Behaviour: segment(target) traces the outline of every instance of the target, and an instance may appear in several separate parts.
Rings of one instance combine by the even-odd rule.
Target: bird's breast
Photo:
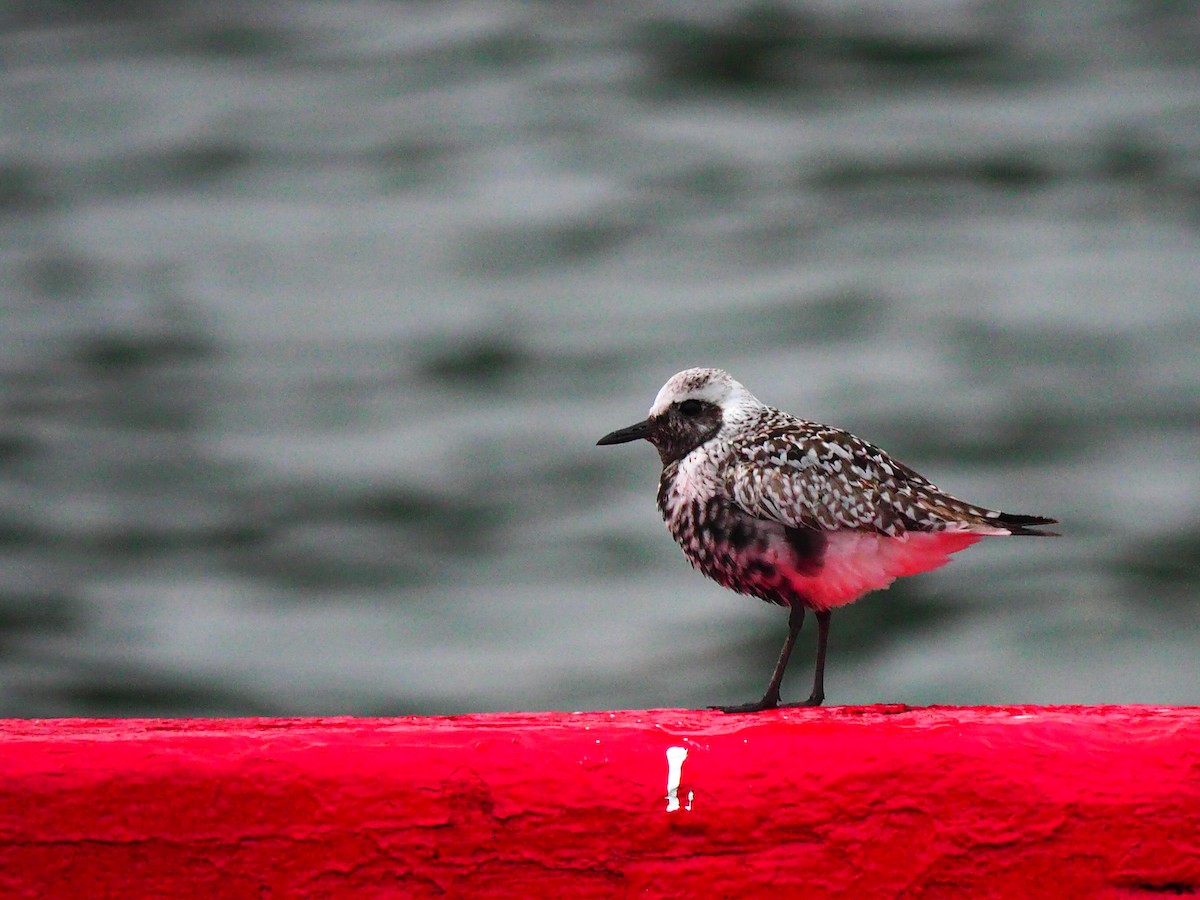
[[[672,477],[675,473],[664,471],[659,493],[659,508],[671,534],[693,566],[718,583],[739,592],[784,605],[791,603],[790,578],[801,571],[813,574],[819,569],[823,540],[819,533],[787,528],[778,523],[750,516],[716,490],[695,491],[693,482]]]

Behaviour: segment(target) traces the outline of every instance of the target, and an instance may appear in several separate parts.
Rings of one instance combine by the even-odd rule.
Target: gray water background
[[[827,685],[831,703],[1200,702],[1200,461],[1200,3],[1102,2],[465,3],[5,2],[0,26],[0,715],[372,714],[699,705],[758,697],[785,630],[782,612],[712,585],[687,566],[653,509],[658,463],[650,446],[595,448],[599,435],[642,418],[662,381],[686,365],[725,366],[768,403],[855,431],[970,501],[1062,519],[1063,538],[986,540],[940,571],[901,582],[834,615]],[[814,635],[805,633],[786,694],[807,693]]]

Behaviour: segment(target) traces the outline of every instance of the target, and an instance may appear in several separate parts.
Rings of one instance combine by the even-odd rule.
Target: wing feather
[[[959,530],[982,534],[1009,534],[999,512],[973,506],[942,492],[914,470],[892,459],[887,453],[845,431],[798,420],[765,429],[738,442],[725,486],[727,495],[747,514],[791,526],[825,530],[852,530],[899,536],[911,531]]]

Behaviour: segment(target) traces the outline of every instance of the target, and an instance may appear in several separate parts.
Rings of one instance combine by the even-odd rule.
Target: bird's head
[[[606,435],[598,441],[598,445],[610,445],[645,439],[655,446],[664,465],[686,456],[689,452],[718,436],[724,427],[741,419],[746,411],[762,406],[758,400],[742,385],[721,369],[707,368],[691,368],[673,375],[661,388],[645,420]]]

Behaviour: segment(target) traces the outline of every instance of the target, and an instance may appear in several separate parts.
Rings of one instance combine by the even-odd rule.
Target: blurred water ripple
[[[652,508],[658,463],[650,450],[596,451],[595,438],[640,416],[670,373],[695,363],[725,366],[768,402],[875,440],[953,492],[983,503],[1062,518],[1062,540],[987,542],[946,569],[863,600],[835,622],[830,678],[833,702],[1197,702],[1200,681],[1194,650],[1200,544],[1200,128],[1200,27],[1194,4],[856,0],[636,4],[139,2],[8,4],[0,12],[0,522],[0,715],[382,713],[702,704],[752,695],[784,627],[777,610],[724,592],[687,568]]]

